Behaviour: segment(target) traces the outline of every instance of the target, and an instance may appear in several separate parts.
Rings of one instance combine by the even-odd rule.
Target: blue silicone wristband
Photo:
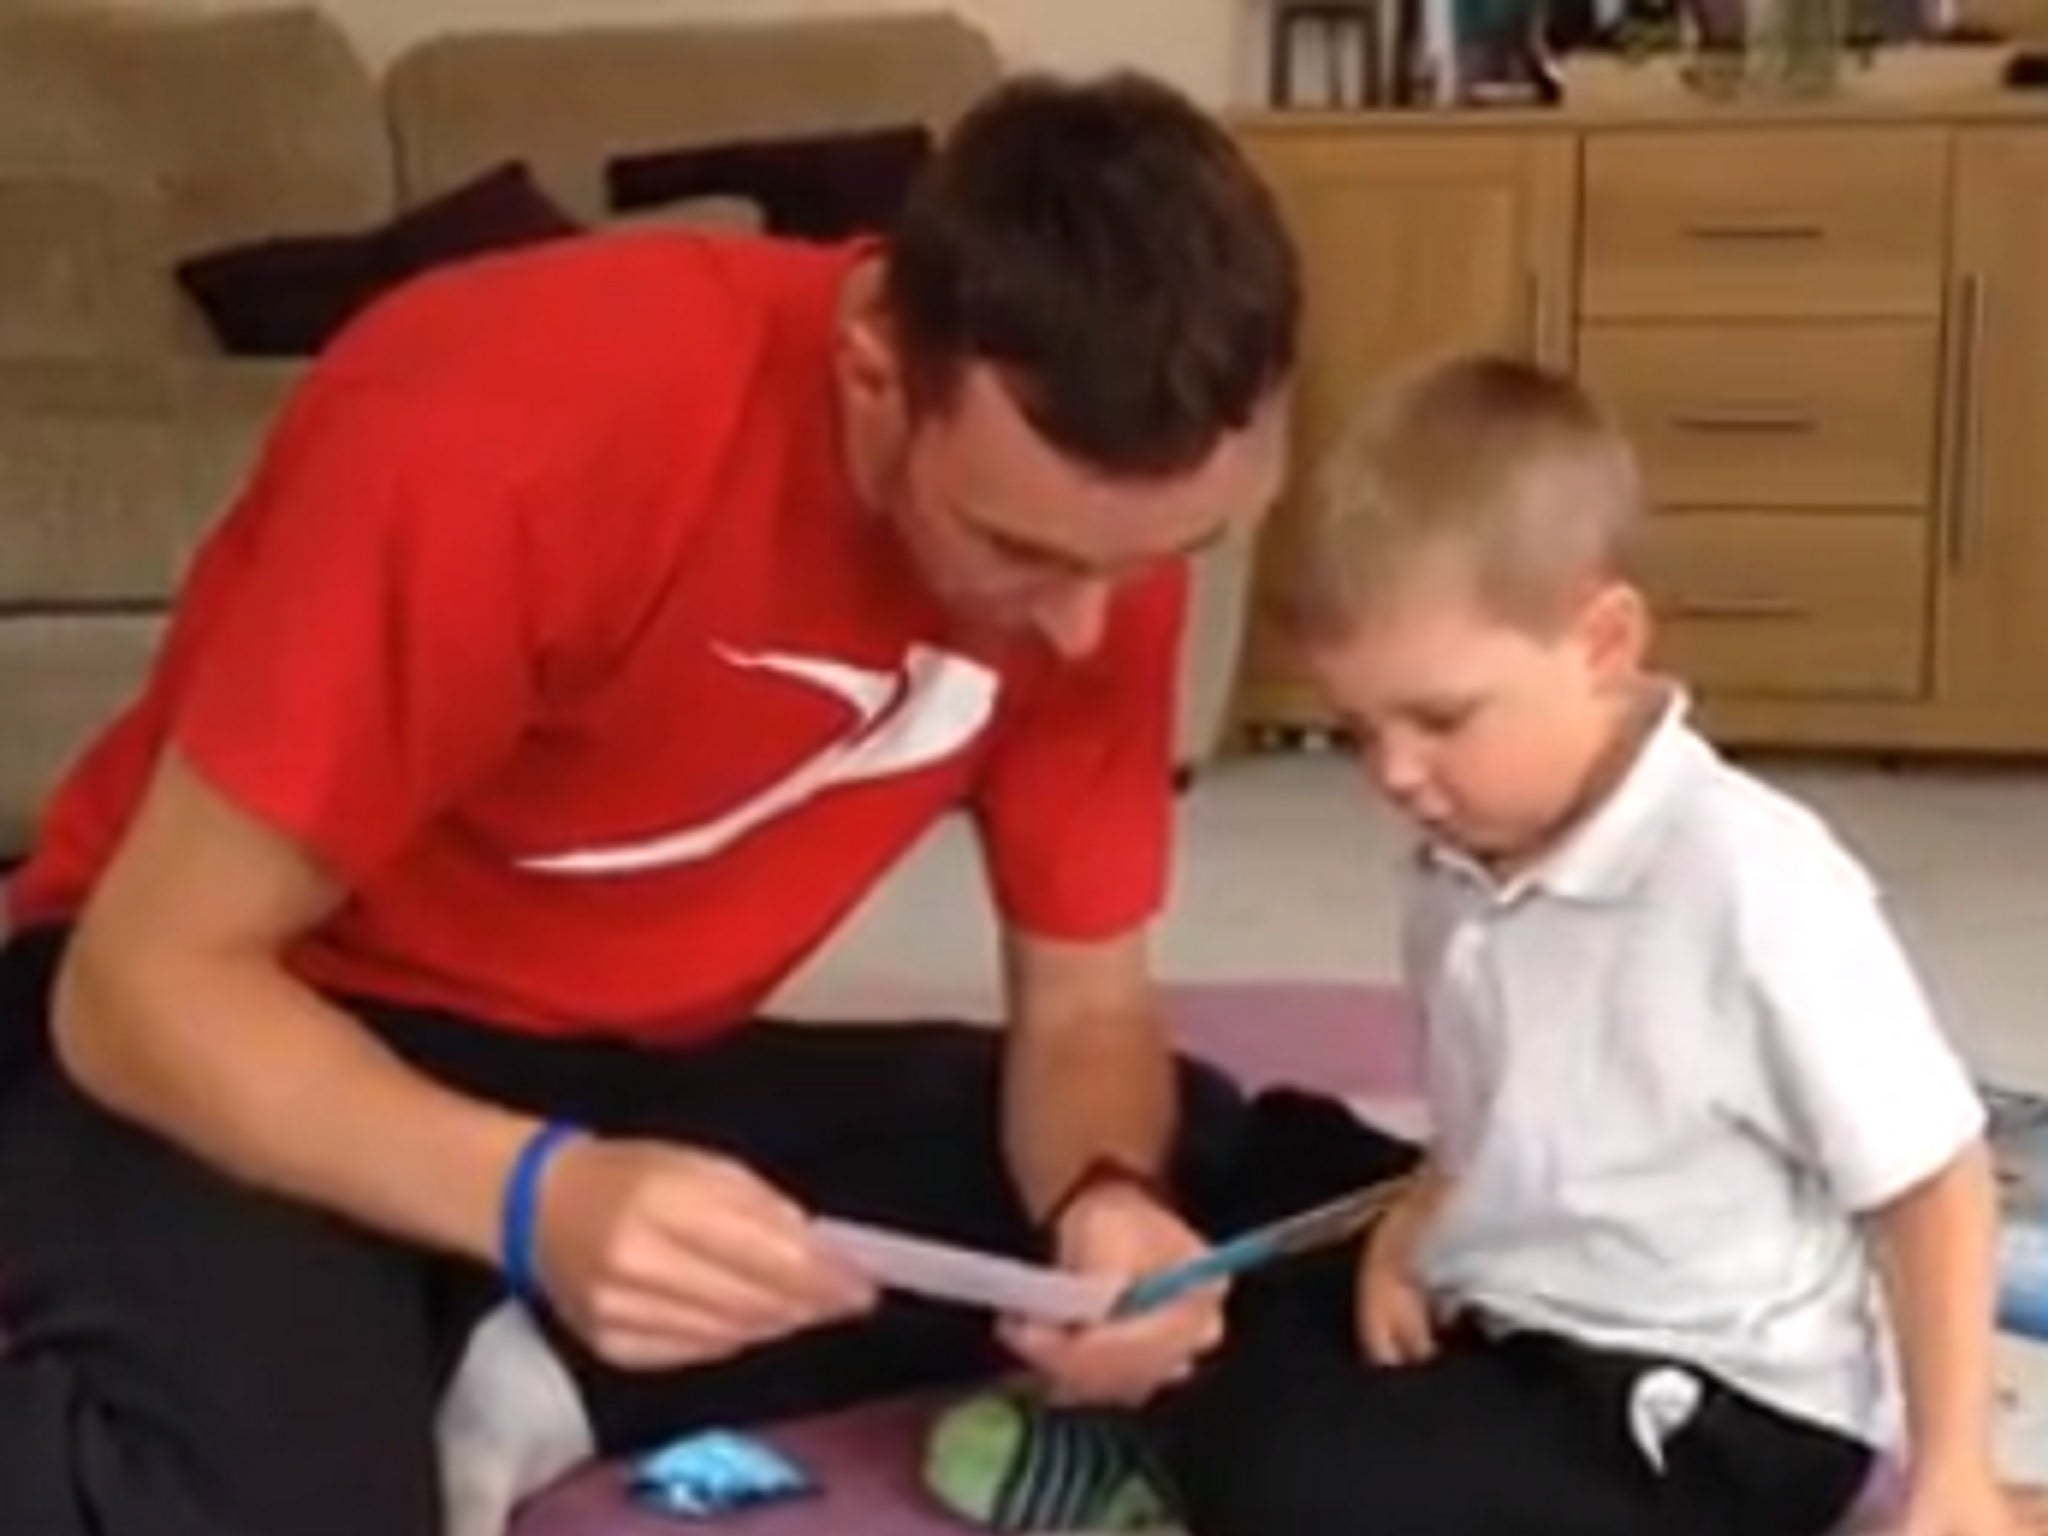
[[[566,1122],[551,1122],[536,1131],[521,1148],[506,1183],[501,1216],[501,1267],[511,1293],[529,1306],[540,1301],[541,1291],[534,1263],[534,1238],[541,1178],[554,1153],[568,1140],[582,1133],[580,1127]]]

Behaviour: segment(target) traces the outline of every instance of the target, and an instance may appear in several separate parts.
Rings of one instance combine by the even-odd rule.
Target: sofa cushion
[[[605,168],[612,210],[625,213],[711,196],[740,197],[760,205],[767,229],[779,235],[830,241],[892,227],[916,176],[933,151],[934,135],[928,124],[910,125],[688,147],[616,156]]]
[[[392,152],[374,83],[337,26],[311,7],[196,13],[189,7],[68,4],[0,7],[0,165],[144,181],[160,194],[164,248],[182,253],[277,235],[354,227],[389,216],[395,206]],[[145,252],[151,279],[182,318],[184,344],[209,350],[204,326],[183,305],[167,266]]]
[[[522,159],[570,214],[592,224],[608,216],[605,166],[616,155],[924,122],[941,131],[999,77],[999,61],[985,36],[954,16],[934,13],[733,23],[603,26],[442,36],[417,45],[394,62],[384,85],[407,199],[428,197],[509,156]]]
[[[156,362],[89,360],[0,363],[0,613],[148,607],[169,598],[201,536],[240,488],[297,370],[283,365],[188,359]],[[3,734],[12,735],[13,673],[0,669],[9,722]]]
[[[6,678],[5,744],[0,744],[0,861],[19,857],[30,848],[35,818],[64,770],[111,718],[125,706],[145,678],[163,631],[162,617],[147,613],[98,615],[35,615],[0,618],[0,677]]]
[[[60,171],[0,172],[0,357],[58,357],[148,355],[170,349],[177,335],[177,310],[158,273],[163,251],[158,208],[147,185]]]
[[[431,269],[487,253],[578,234],[579,228],[541,192],[524,166],[507,164],[454,191],[411,209],[379,227],[355,232],[273,238],[188,258],[176,266],[177,279],[204,312],[223,351],[240,356],[308,356],[321,350],[356,314],[383,293]]]

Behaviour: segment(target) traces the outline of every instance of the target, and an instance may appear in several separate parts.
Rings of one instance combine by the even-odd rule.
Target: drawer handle
[[[1760,435],[1783,436],[1810,435],[1818,430],[1819,424],[1813,415],[1800,412],[1732,409],[1730,410],[1684,414],[1673,418],[1673,424],[1679,431],[1705,435]]]
[[[1819,242],[1826,238],[1826,227],[1818,224],[1778,221],[1691,224],[1685,227],[1686,237],[1701,243],[1775,243],[1779,244]]]
[[[1950,571],[1962,571],[1970,564],[1979,491],[1977,479],[1981,449],[1981,391],[1987,303],[1986,283],[1979,273],[1965,273],[1959,281],[1958,310],[1950,319],[1952,357],[1950,381],[1951,413],[1947,428],[1948,479],[1944,508],[1944,557]]]
[[[1722,599],[1681,600],[1672,606],[1671,613],[1675,619],[1690,621],[1795,622],[1809,620],[1813,616],[1809,607],[1790,600],[1766,597],[1733,597]]]

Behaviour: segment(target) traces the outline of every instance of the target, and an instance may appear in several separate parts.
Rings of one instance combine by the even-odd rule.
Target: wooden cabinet
[[[1951,444],[1941,536],[1937,672],[1941,698],[1982,719],[1985,730],[2024,729],[2038,742],[2048,745],[2048,127],[1966,131],[1958,142],[1953,297]]]
[[[1295,496],[1269,523],[1262,562],[1268,590],[1285,566],[1317,462],[1360,399],[1410,357],[1462,347],[1509,348],[1576,371],[1626,426],[1642,457],[1651,509],[1643,577],[1659,619],[1659,659],[1698,691],[1707,728],[1729,743],[1943,751],[2048,751],[2048,110],[2019,99],[1922,114],[1895,108],[1692,109],[1666,118],[1474,113],[1425,118],[1252,119],[1242,132],[1279,192],[1304,253],[1310,289]],[[1253,728],[1328,724],[1276,637],[1259,626],[1245,668],[1238,718]]]
[[[1925,688],[1926,629],[1921,617],[1927,582],[1927,544],[1924,520],[1908,512],[1847,518],[1781,508],[1653,518],[1645,542],[1643,578],[1675,669],[1708,694],[1744,697],[1916,698]]]
[[[1935,322],[1850,321],[1812,327],[1737,319],[1715,324],[1660,321],[1588,326],[1580,336],[1579,372],[1632,436],[1659,508],[1686,509],[1777,503],[1840,509],[1927,507],[1936,457],[1939,329]]]
[[[1658,661],[1702,692],[1726,732],[1728,707],[1866,706],[1919,702],[1929,691],[1929,550],[1935,524],[1950,142],[1940,127],[1768,125],[1590,132],[1583,144],[1586,234],[1578,365],[1581,376],[1617,414],[1642,456],[1651,509],[1646,582],[1659,623]]]
[[[1377,135],[1292,129],[1254,137],[1250,145],[1306,255],[1305,349],[1296,414],[1296,483],[1262,539],[1239,706],[1240,717],[1270,727],[1309,727],[1323,723],[1326,711],[1266,613],[1298,554],[1296,531],[1314,485],[1308,470],[1326,453],[1376,382],[1408,361],[1465,348],[1509,349],[1564,364],[1570,352],[1576,150],[1569,135],[1468,133]]]
[[[1678,128],[1608,129],[1584,137],[1585,237],[1583,308],[1587,320],[1739,315],[1807,320],[1836,316],[1935,315],[1940,303],[1947,145],[1940,129],[1915,127],[1754,126],[1729,128],[1693,123]]]

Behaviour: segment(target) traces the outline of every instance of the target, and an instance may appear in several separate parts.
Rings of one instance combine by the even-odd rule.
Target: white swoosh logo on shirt
[[[999,685],[998,674],[969,658],[918,644],[909,648],[899,672],[870,672],[835,660],[771,652],[750,654],[719,647],[719,655],[738,668],[771,672],[812,686],[851,705],[858,719],[844,734],[765,789],[710,821],[636,842],[574,850],[522,860],[523,868],[541,873],[580,876],[628,874],[698,862],[720,853],[763,825],[834,788],[906,774],[956,755],[977,737],[992,716]]]

